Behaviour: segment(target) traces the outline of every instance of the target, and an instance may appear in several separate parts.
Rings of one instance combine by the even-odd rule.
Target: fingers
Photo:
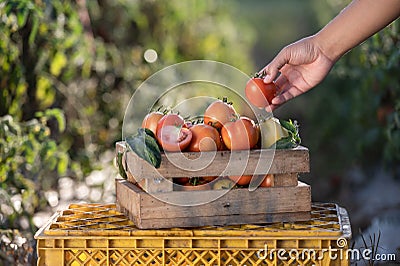
[[[275,80],[278,75],[279,71],[283,66],[289,62],[289,59],[288,54],[286,50],[288,49],[284,48],[278,54],[271,62],[260,71],[261,72],[265,71],[266,75],[264,79],[265,84],[266,83],[270,83]]]
[[[300,90],[295,86],[287,79],[285,75],[281,75],[276,79],[275,84],[277,85],[278,89],[277,95],[273,98],[271,104],[264,109],[268,112],[271,112],[283,104],[303,93],[302,92],[301,90]]]
[[[288,90],[279,95],[278,95],[274,98],[272,100],[271,104],[266,107],[265,106],[265,110],[268,112],[272,112],[273,111],[283,104],[297,96],[298,94],[296,93],[297,89],[295,88]]]

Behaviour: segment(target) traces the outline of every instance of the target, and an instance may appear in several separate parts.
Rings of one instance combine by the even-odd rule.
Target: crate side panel
[[[221,226],[251,224],[261,224],[281,222],[287,222],[306,221],[311,219],[310,212],[291,212],[289,213],[281,213],[259,214],[236,215],[200,216],[194,217],[196,218],[190,217],[164,218],[161,220],[160,218],[146,219],[142,219],[138,225],[139,229],[153,229],[172,228],[179,227],[183,228],[187,227],[192,228],[192,227],[215,226]]]
[[[152,218],[160,218],[193,217],[204,216],[227,215],[264,214],[286,212],[311,211],[311,191],[310,186],[299,182],[299,185],[295,187],[282,187],[260,188],[250,192],[247,188],[226,190],[191,191],[178,191],[157,195],[160,200],[152,198],[142,201],[141,208],[141,216],[143,219]],[[209,198],[214,200],[202,205],[188,206],[191,202],[196,202],[197,198],[203,200]],[[172,205],[167,202],[179,202],[187,206]]]
[[[147,162],[139,157],[134,153],[129,151],[125,153],[125,160],[124,165],[129,173],[128,176],[131,182],[139,182],[143,178],[150,178],[161,177],[170,178],[181,177],[210,176],[250,174],[265,174],[269,173],[273,174],[309,172],[309,156],[308,149],[304,147],[287,150],[276,150],[270,149],[238,151],[226,151],[195,153],[197,152],[170,153],[166,154],[162,152],[162,158],[160,167],[156,169]],[[266,162],[267,166],[259,165],[259,162]],[[122,149],[122,144],[118,144],[118,150]]]

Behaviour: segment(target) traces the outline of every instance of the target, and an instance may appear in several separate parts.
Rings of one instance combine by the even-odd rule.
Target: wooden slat
[[[145,178],[140,180],[139,185],[142,189],[149,193],[154,193],[169,192],[173,191],[173,184],[172,180],[167,179],[160,177],[156,178]],[[129,182],[129,178],[128,176],[128,180]]]
[[[143,193],[141,200],[142,213],[141,211],[142,218],[164,218],[163,210],[168,209],[168,214],[172,217],[185,217],[189,216],[193,217],[202,216],[227,215],[248,214],[290,212],[310,210],[311,206],[310,194],[310,187],[301,182],[297,187],[261,188],[254,191],[250,191],[246,188],[238,189],[231,189],[226,194],[226,190],[188,191],[174,191],[174,192],[156,195],[160,200],[155,199],[152,195]],[[221,195],[221,197],[206,204],[195,206],[188,206],[187,205],[203,203],[208,199],[214,199]],[[165,202],[170,202],[176,204],[181,204],[186,206],[175,206]],[[157,204],[153,203],[157,200]]]
[[[298,182],[298,173],[288,173],[286,174],[274,174],[273,181],[273,186],[276,187],[284,187],[297,186]]]
[[[257,214],[239,216],[240,220],[238,220],[238,216],[233,215],[229,216],[221,216],[223,215],[191,218],[190,217],[166,218],[160,219],[156,218],[150,219],[142,219],[134,223],[139,229],[158,229],[163,228],[186,227],[199,227],[208,225],[219,226],[223,226],[239,224],[264,224],[278,222],[285,222],[306,221],[311,219],[311,212],[292,212],[290,213]],[[132,220],[137,218],[126,209],[118,205],[118,210],[123,213]]]
[[[311,209],[311,192],[310,187],[306,184],[299,182],[297,187],[287,187],[259,188],[254,191],[250,191],[244,188],[240,189],[233,189],[228,191],[220,190],[194,191],[176,191],[151,195],[140,189],[130,182],[123,180],[116,180],[117,192],[117,206],[122,210],[141,228],[160,228],[231,224],[262,223],[281,221],[297,220],[309,217],[309,213]],[[215,199],[206,204],[194,205],[199,202],[204,203],[207,198]],[[132,203],[133,200],[137,201],[136,204]],[[133,193],[137,197],[131,197]]]
[[[184,177],[207,176],[219,176],[259,174],[265,174],[270,173],[274,174],[293,173],[300,173],[309,172],[309,153],[307,148],[300,146],[296,148],[288,150],[272,150],[272,149],[237,151],[226,151],[197,153],[191,152],[162,154],[162,160],[160,168],[156,169],[144,160],[140,158],[134,153],[130,151],[126,152],[126,163],[128,170],[133,176],[143,178],[166,177],[164,178]],[[123,149],[124,143],[120,141],[117,145],[117,150]]]
[[[171,178],[167,179],[168,178],[136,178],[130,174],[131,173],[127,171],[128,181],[138,186],[148,193],[153,193],[170,192],[174,190],[181,190],[174,188],[176,186],[173,182]],[[274,174],[272,178],[272,187],[294,187],[298,185],[298,173],[289,173],[287,174]],[[261,180],[257,181],[261,183]]]

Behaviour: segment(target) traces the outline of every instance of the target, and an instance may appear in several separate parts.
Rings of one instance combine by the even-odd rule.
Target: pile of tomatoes
[[[222,100],[217,100],[213,102],[206,108],[203,118],[203,122],[194,124],[190,121],[186,121],[181,115],[173,113],[165,114],[157,110],[146,115],[142,123],[142,128],[147,128],[153,132],[160,147],[167,152],[178,152],[182,151],[195,152],[233,150],[246,150],[255,148],[259,145],[260,135],[260,129],[253,120],[247,117],[239,115],[231,104],[225,98]],[[208,189],[212,188],[217,189],[226,188],[230,188],[236,185],[245,186],[249,184],[252,177],[250,174],[245,176],[234,176],[227,178],[208,177],[194,178],[178,178],[173,181],[185,187],[194,187]],[[266,176],[261,186],[267,187],[272,185],[272,176]]]

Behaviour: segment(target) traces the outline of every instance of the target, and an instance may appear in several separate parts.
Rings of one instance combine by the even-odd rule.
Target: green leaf
[[[275,143],[276,150],[277,149],[289,149],[293,148],[297,146],[295,142],[294,144],[292,137],[290,136],[282,138]]]
[[[58,155],[58,159],[59,159],[57,167],[57,173],[61,175],[66,173],[69,162],[69,158],[68,154],[63,152],[59,152]]]
[[[277,149],[289,149],[297,147],[301,142],[301,139],[299,133],[299,126],[296,120],[293,121],[289,119],[288,121],[284,120],[279,120],[282,127],[288,131],[289,136],[285,137],[282,138],[275,143],[276,150]]]
[[[122,163],[123,154],[122,152],[118,152],[117,155],[117,163],[120,176],[124,178],[125,179],[127,179],[127,175],[123,167],[123,161]]]
[[[297,133],[297,129],[298,130],[296,125],[293,121],[289,119],[288,121],[280,119],[279,121],[282,127],[286,129],[290,132],[295,133]]]
[[[17,21],[18,25],[20,28],[24,26],[25,24],[29,13],[27,9],[26,9],[21,12],[17,13]]]
[[[65,116],[62,110],[58,108],[52,108],[54,109],[50,109],[46,110],[45,114],[48,116],[52,116],[53,117],[57,120],[58,126],[60,132],[64,132],[66,127],[66,123]]]
[[[155,134],[147,134],[145,129],[139,127],[137,134],[133,136],[126,138],[126,141],[131,150],[137,154],[141,158],[152,164],[155,168],[159,168],[161,164],[161,153],[158,146],[157,142],[153,136]]]
[[[34,42],[39,28],[39,19],[36,17],[34,17],[32,21],[32,27],[31,32],[30,32],[28,41],[30,45],[33,45]]]
[[[59,76],[62,70],[67,64],[67,58],[65,54],[61,51],[60,51],[56,53],[50,65],[50,73],[54,75],[55,76]]]

